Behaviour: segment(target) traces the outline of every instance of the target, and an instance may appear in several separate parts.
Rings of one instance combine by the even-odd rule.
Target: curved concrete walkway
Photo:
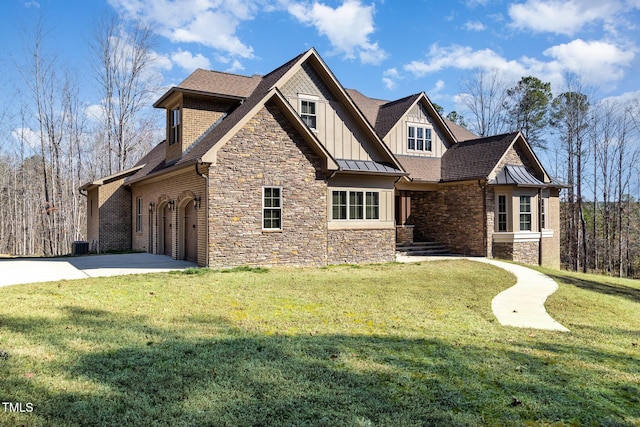
[[[497,295],[492,301],[492,309],[499,322],[503,325],[507,326],[568,332],[569,330],[554,319],[547,313],[544,304],[547,298],[558,289],[558,284],[552,279],[544,274],[529,268],[501,261],[486,258],[464,257],[417,257],[397,256],[397,262],[412,262],[451,259],[463,259],[491,264],[508,271],[515,275],[517,279],[516,284]]]

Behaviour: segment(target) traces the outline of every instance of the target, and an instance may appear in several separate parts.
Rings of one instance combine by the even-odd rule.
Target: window
[[[301,116],[302,120],[306,123],[308,127],[312,129],[316,129],[316,102],[309,100],[301,100]]]
[[[379,192],[347,191],[332,191],[332,220],[378,220],[380,208],[379,205]]]
[[[180,141],[180,132],[181,116],[180,107],[170,110],[170,144],[172,144]]]
[[[138,197],[136,201],[136,232],[142,232],[142,204],[143,202],[141,197]]]
[[[540,214],[541,224],[541,230],[546,228],[546,212],[547,198],[542,197],[541,202],[541,210]]]
[[[339,220],[347,220],[347,191],[333,191],[332,196],[332,218]]]
[[[366,192],[366,219],[371,219],[375,220],[379,219],[379,192]]]
[[[520,196],[520,231],[532,231],[532,226],[531,222],[532,218],[531,203],[531,196]]]
[[[268,230],[282,230],[282,192],[280,187],[263,187],[263,229]]]
[[[498,232],[507,232],[507,199],[506,195],[499,195],[498,198]]]
[[[408,138],[407,147],[409,150],[424,151],[432,151],[432,129],[424,127],[416,126],[408,126]]]
[[[415,134],[416,128],[412,126],[411,125],[408,129],[408,149],[411,150],[415,150],[416,148],[416,141]]]

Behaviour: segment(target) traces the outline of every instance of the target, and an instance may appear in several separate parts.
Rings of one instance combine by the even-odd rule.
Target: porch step
[[[396,253],[407,256],[423,256],[450,255],[448,249],[438,242],[432,241],[425,241],[421,242],[414,242],[410,245],[404,246],[396,246]]]

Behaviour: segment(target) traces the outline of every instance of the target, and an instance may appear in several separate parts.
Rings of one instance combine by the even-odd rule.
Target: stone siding
[[[320,173],[321,160],[275,105],[269,105],[262,109],[217,153],[217,164],[210,167],[209,222],[209,267],[285,264],[300,265],[325,265],[327,261],[327,207],[326,202],[327,185]],[[262,230],[262,186],[282,186],[282,231]]]
[[[422,237],[440,242],[453,253],[475,256],[485,256],[484,238],[483,191],[477,183],[460,184],[443,186],[438,191],[411,192],[411,215],[408,222],[415,225],[415,238],[418,239]]]
[[[401,226],[396,226],[396,244],[400,246],[406,246],[411,245],[414,241],[414,231],[415,225],[403,225]]]
[[[525,264],[538,265],[539,261],[539,244],[538,240],[533,242],[493,242],[493,254],[495,258],[520,262]]]
[[[348,229],[350,230],[330,230],[328,236],[328,264],[356,263],[379,262],[392,262],[395,258],[395,232],[393,229],[367,230]]]

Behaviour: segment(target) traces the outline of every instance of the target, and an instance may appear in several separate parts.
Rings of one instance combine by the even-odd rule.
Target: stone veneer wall
[[[400,246],[406,246],[411,245],[414,241],[414,231],[415,225],[400,225],[396,227],[396,244]]]
[[[293,127],[275,105],[269,105],[260,110],[217,154],[217,164],[210,167],[209,218],[209,267],[244,265],[268,265],[282,263],[296,265],[325,265],[327,261],[327,184],[319,173],[321,163],[320,159]],[[262,231],[262,190],[263,186],[282,186],[282,231]]]
[[[476,256],[485,256],[484,236],[483,191],[476,182],[443,186],[438,191],[422,192],[411,192],[411,215],[408,222],[415,225],[415,233],[416,239],[423,237],[440,242],[448,248],[453,253]]]
[[[377,230],[365,229],[350,229],[346,230],[330,230],[328,233],[328,264],[378,262],[392,262],[395,258],[395,229],[381,229]]]
[[[539,242],[493,242],[493,254],[495,258],[510,260],[527,264],[538,265],[539,261]]]

